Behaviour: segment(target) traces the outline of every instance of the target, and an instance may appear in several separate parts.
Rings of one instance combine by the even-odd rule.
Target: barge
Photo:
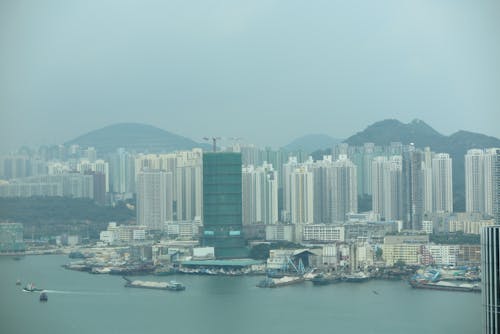
[[[185,290],[187,288],[182,284],[176,281],[164,282],[147,281],[137,280],[131,280],[125,277],[122,277],[126,280],[125,287],[137,288],[156,289],[162,290],[179,291]]]
[[[301,276],[284,276],[281,278],[269,278],[269,277],[261,281],[257,284],[257,287],[266,288],[274,288],[289,285],[296,284],[304,281],[304,278]]]
[[[478,284],[464,283],[457,283],[446,281],[430,282],[426,280],[410,279],[409,283],[413,288],[426,289],[440,290],[449,291],[474,292],[481,292],[481,288]]]

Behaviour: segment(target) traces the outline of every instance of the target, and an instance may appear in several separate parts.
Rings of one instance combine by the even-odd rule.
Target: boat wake
[[[50,290],[46,289],[42,291],[44,292],[54,294],[64,294],[83,295],[117,295],[118,293],[101,292],[91,291],[78,291],[58,290]]]

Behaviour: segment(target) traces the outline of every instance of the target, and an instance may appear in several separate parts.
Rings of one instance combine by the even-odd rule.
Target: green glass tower
[[[215,248],[215,254],[216,258],[239,258],[246,257],[248,254],[242,234],[242,162],[241,153],[223,152],[218,153],[203,153],[203,222],[204,228],[201,242],[203,246],[210,246]]]

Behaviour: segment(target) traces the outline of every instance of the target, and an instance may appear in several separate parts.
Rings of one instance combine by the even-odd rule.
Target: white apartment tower
[[[202,217],[202,188],[203,184],[202,175],[202,149],[193,149],[195,150],[178,152],[176,157],[174,178],[173,195],[176,205],[176,220],[181,221],[191,221],[195,219],[195,217]]]
[[[485,213],[485,193],[484,178],[485,180],[484,171],[484,152],[480,149],[472,149],[467,151],[465,158],[465,177],[466,207],[466,211],[470,213]]]
[[[432,160],[432,186],[433,212],[453,212],[453,201],[452,178],[452,160],[448,154],[444,153],[438,153],[440,154],[435,154]]]
[[[144,169],[137,174],[137,224],[146,226],[150,229],[158,230],[163,228],[164,222],[172,220],[173,212],[172,184],[173,186],[172,173],[166,172],[159,170]]]
[[[332,175],[333,186],[332,203],[333,211],[332,215],[334,221],[338,222],[345,221],[347,213],[357,213],[357,167],[346,156],[341,154],[338,160],[333,163],[333,177]]]
[[[372,204],[373,212],[380,215],[380,218],[387,220],[397,220],[402,219],[402,156],[392,156],[388,158],[380,156],[374,158],[372,162]]]
[[[278,220],[278,183],[277,174],[272,165],[264,162],[262,166],[256,168],[252,165],[247,166],[242,168],[242,206],[243,224],[246,225],[259,223],[266,224],[275,224]]]
[[[314,215],[313,209],[314,207],[313,180],[313,174],[304,167],[298,167],[290,174],[290,189],[291,211],[291,224],[309,224],[313,223]]]

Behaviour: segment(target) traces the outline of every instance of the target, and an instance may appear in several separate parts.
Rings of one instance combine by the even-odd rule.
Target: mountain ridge
[[[66,142],[65,145],[70,145],[77,144],[83,147],[95,147],[99,153],[107,153],[112,152],[121,147],[133,151],[153,153],[169,152],[177,150],[184,150],[196,148],[207,148],[208,144],[198,143],[186,137],[181,136],[148,124],[136,123],[116,123],[86,133]]]

